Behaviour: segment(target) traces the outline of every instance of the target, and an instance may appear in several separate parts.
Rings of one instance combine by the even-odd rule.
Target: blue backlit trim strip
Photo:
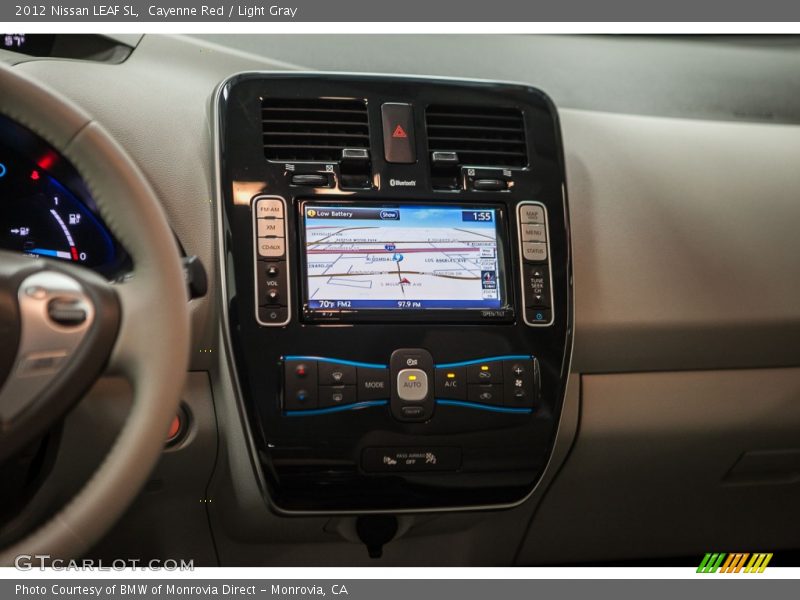
[[[463,401],[442,399],[436,399],[437,405],[444,406],[452,406],[459,407],[482,410],[492,412],[512,414],[531,414],[534,410],[530,408],[517,408],[497,406]]]
[[[286,360],[301,360],[323,362],[348,365],[358,367],[366,368],[387,369],[387,365],[362,362],[331,358],[312,356],[306,356],[288,355],[283,357]]]
[[[345,405],[335,406],[319,409],[299,410],[285,411],[285,415],[290,417],[305,416],[312,416],[323,415],[372,407],[387,406],[389,402],[388,400],[374,400]]]
[[[435,365],[436,368],[453,368],[490,362],[495,362],[505,360],[529,360],[534,357],[528,355],[505,355],[503,356],[489,357],[477,359],[458,362],[438,364]]]

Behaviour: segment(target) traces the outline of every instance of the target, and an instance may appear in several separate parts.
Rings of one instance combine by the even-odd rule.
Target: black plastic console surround
[[[544,93],[530,87],[486,82],[350,75],[253,73],[235,76],[221,85],[216,101],[220,166],[220,221],[228,332],[243,404],[252,432],[254,455],[269,503],[279,511],[319,513],[494,508],[515,505],[529,496],[542,474],[554,445],[569,368],[572,320],[571,263],[563,159],[556,111]],[[389,219],[415,207],[454,208],[489,215],[497,224],[497,273],[479,272],[488,287],[501,287],[503,301],[494,309],[441,311],[413,306],[408,310],[354,310],[345,302],[323,309],[309,298],[307,218],[344,207],[367,212],[373,206]],[[322,132],[317,121],[328,119]]]

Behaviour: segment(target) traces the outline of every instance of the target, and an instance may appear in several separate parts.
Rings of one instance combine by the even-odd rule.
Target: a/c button
[[[402,369],[397,376],[397,390],[399,398],[404,401],[424,401],[428,393],[428,380],[427,373],[420,369]]]

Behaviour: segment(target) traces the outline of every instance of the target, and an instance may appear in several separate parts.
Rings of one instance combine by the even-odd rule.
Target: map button
[[[426,372],[420,369],[402,369],[397,376],[397,391],[400,399],[407,402],[417,402],[425,400],[428,393],[428,377]]]
[[[521,224],[529,224],[533,223],[536,224],[545,223],[545,215],[543,206],[524,204],[519,207],[519,219]]]

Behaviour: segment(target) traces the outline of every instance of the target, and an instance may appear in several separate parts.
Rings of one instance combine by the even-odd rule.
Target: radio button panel
[[[550,255],[547,210],[543,203],[534,201],[525,201],[518,204],[517,209],[519,242],[520,272],[523,300],[523,315],[526,325],[534,327],[549,326],[553,324],[552,273]]]
[[[287,209],[285,200],[281,197],[257,196],[252,201],[252,210],[254,219],[255,273],[256,301],[256,319],[259,324],[265,326],[285,326],[290,320],[289,270],[287,246],[288,232],[285,218]]]

